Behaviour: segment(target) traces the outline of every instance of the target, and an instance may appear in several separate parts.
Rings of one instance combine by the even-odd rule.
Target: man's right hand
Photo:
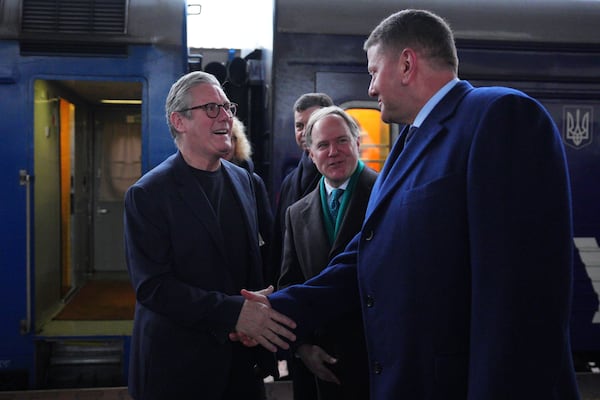
[[[291,330],[296,327],[296,323],[286,316],[272,309],[268,300],[264,293],[269,293],[269,288],[256,292],[251,292],[246,290],[242,290],[242,294],[246,299],[242,307],[236,326],[236,332],[230,335],[230,339],[241,341],[244,345],[249,346],[259,344],[271,352],[276,352],[278,347],[282,349],[288,349],[289,345],[283,338],[293,341],[297,339]]]

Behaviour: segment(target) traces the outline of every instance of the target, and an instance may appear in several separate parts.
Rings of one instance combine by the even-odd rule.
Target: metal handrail
[[[31,330],[32,310],[31,301],[31,206],[30,201],[31,177],[26,170],[19,170],[20,186],[25,186],[26,190],[26,270],[26,315],[25,319],[21,320],[20,329],[20,333],[23,335],[28,334]]]

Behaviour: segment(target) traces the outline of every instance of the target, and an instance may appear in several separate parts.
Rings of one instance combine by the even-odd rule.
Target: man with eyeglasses
[[[256,212],[256,200],[249,172],[221,158],[231,149],[232,120],[237,106],[229,101],[216,78],[208,73],[196,71],[183,76],[171,88],[166,101],[166,119],[178,151],[146,174],[128,190],[125,200],[125,237],[128,271],[136,293],[136,307],[130,357],[129,390],[133,399],[187,399],[196,398],[220,400],[248,399],[257,400],[264,398],[263,376],[277,373],[274,355],[258,348],[249,349],[228,340],[228,333],[235,331],[263,334],[275,339],[276,333],[286,333],[276,321],[292,326],[293,322],[273,311],[270,316],[258,322],[260,308],[238,295],[241,289],[248,287],[258,289],[264,287]]]

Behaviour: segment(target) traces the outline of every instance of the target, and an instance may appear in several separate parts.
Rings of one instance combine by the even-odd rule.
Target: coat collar
[[[321,249],[313,251],[329,252],[329,259],[334,255],[339,253],[355,235],[360,227],[360,222],[356,228],[352,223],[356,216],[356,210],[363,209],[369,198],[371,188],[376,172],[368,168],[364,168],[359,176],[356,188],[351,196],[337,235],[332,245],[330,246],[325,227],[323,211],[321,204],[321,197],[318,184],[314,190],[300,200],[293,206],[298,208],[298,213],[308,226],[311,226],[311,246],[318,247]]]
[[[444,122],[454,114],[461,100],[473,88],[467,81],[460,81],[440,101],[423,122],[417,133],[406,148],[401,151],[398,147],[404,145],[398,141],[402,136],[397,139],[389,154],[400,153],[395,159],[389,157],[381,171],[390,170],[387,174],[380,174],[374,187],[373,194],[370,199],[366,215],[367,220],[376,208],[395,192],[397,188],[405,180],[406,176],[428,147],[437,136],[445,133]],[[381,180],[385,175],[385,181]]]
[[[184,202],[187,204],[192,214],[197,217],[213,239],[214,244],[222,254],[225,260],[227,255],[224,245],[224,237],[217,218],[204,191],[190,169],[189,165],[184,160],[182,155],[179,151],[172,159],[173,164],[172,173],[173,178],[177,185],[177,189]],[[240,196],[246,192],[243,185],[241,175],[232,171],[236,167],[232,164],[224,160],[221,160],[221,167],[226,178],[233,186],[233,192],[240,204],[249,204],[250,199],[241,199]],[[245,219],[245,226],[252,226],[250,222],[249,207],[240,207]],[[250,243],[254,243],[257,238],[252,237]]]

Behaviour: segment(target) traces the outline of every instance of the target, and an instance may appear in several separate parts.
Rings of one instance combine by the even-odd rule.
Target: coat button
[[[374,232],[371,230],[367,232],[366,232],[365,236],[365,240],[368,241],[372,240],[373,236],[374,236]]]
[[[383,371],[383,367],[379,362],[375,362],[373,366],[373,371],[376,375],[380,375],[382,372]]]
[[[368,308],[372,308],[374,305],[375,298],[371,295],[367,295],[366,300],[366,305]]]

